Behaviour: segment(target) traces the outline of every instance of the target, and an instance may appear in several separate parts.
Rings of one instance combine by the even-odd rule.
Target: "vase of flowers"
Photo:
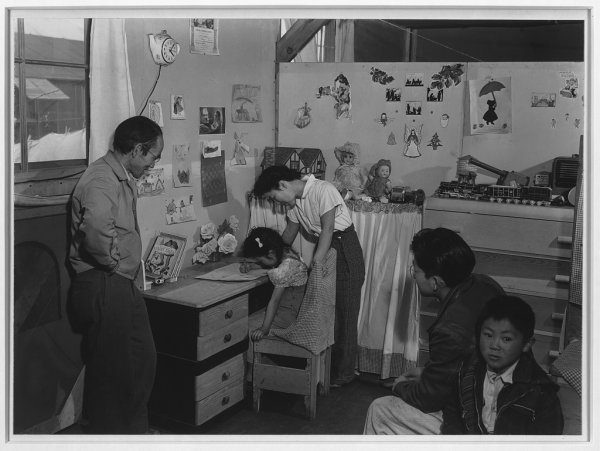
[[[202,264],[211,261],[218,261],[223,255],[232,254],[235,250],[238,244],[235,235],[239,227],[239,219],[233,214],[229,219],[224,220],[222,224],[217,227],[214,223],[210,222],[200,227],[200,239],[194,248],[195,252],[192,258],[192,263],[198,263]]]

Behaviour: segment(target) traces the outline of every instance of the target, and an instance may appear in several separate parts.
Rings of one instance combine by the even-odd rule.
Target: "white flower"
[[[219,237],[218,241],[219,251],[225,254],[233,253],[238,245],[237,241],[234,235],[227,233],[220,237]]]
[[[208,255],[201,251],[199,251],[195,253],[192,258],[192,264],[197,263],[202,263],[200,264],[206,263],[206,262],[208,259]]]
[[[235,215],[231,215],[229,219],[229,224],[233,231],[236,233],[239,228],[239,220]]]
[[[214,238],[209,241],[209,242],[205,244],[201,247],[201,251],[208,255],[212,253],[217,250],[218,243],[216,239]]]
[[[216,227],[214,223],[210,222],[200,227],[200,233],[202,238],[206,240],[209,240],[214,237],[216,231]]]

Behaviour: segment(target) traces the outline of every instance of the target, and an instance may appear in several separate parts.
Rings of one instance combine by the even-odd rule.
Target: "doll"
[[[364,180],[360,170],[359,162],[360,146],[356,143],[347,142],[341,147],[336,147],[334,151],[335,155],[341,165],[336,169],[334,177],[333,184],[340,192],[345,199],[357,199],[361,197],[363,189]]]
[[[369,173],[369,179],[366,184],[364,189],[364,193],[373,198],[374,201],[379,201],[383,203],[387,203],[389,194],[391,193],[391,182],[389,179],[391,172],[391,160],[381,159],[374,165],[373,165]]]

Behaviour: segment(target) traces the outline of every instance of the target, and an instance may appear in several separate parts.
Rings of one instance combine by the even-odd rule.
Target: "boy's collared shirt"
[[[505,385],[513,384],[513,373],[517,365],[519,360],[517,360],[501,374],[496,373],[488,369],[484,378],[483,393],[483,397],[484,403],[482,411],[482,420],[487,430],[491,435],[494,431],[494,426],[497,414],[497,406],[498,394]]]

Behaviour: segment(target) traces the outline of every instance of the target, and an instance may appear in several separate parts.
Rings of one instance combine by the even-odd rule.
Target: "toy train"
[[[503,203],[509,203],[529,205],[550,206],[552,199],[552,189],[549,187],[508,186],[500,185],[488,185],[463,183],[456,181],[449,182],[441,182],[434,195],[435,197],[465,199],[479,200]]]

